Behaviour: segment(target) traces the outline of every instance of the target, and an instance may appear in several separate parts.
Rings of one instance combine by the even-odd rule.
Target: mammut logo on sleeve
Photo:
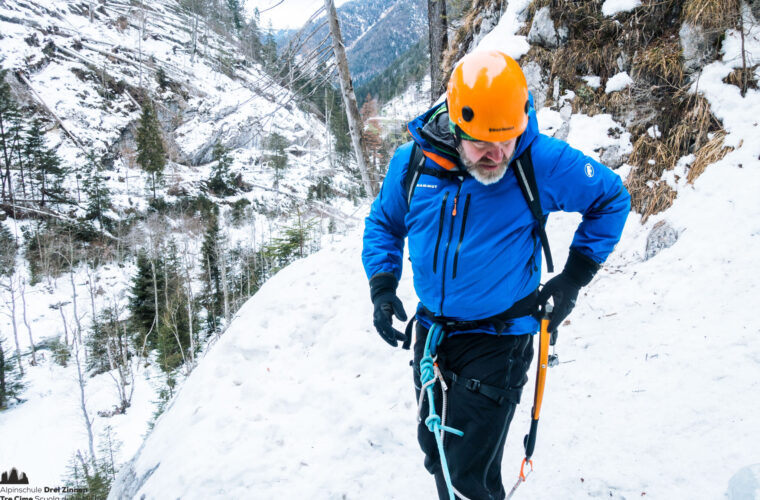
[[[590,178],[594,176],[594,167],[589,163],[587,163],[584,168],[585,168],[585,172],[588,178],[589,177]]]

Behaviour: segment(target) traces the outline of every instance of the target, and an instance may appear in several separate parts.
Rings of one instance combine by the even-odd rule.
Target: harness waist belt
[[[511,320],[522,317],[532,315],[536,312],[535,304],[538,294],[538,290],[534,290],[532,293],[514,303],[509,309],[492,317],[476,320],[469,320],[465,321],[452,319],[441,316],[437,316],[423,305],[420,314],[424,314],[428,318],[433,321],[442,325],[445,331],[449,332],[454,331],[464,331],[480,329],[491,325],[499,334],[506,330],[511,324]]]

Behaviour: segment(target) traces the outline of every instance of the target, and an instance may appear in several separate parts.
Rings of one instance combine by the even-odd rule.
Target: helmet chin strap
[[[462,140],[462,132],[461,128],[457,125],[455,123],[454,128],[455,145],[458,149],[461,144]]]

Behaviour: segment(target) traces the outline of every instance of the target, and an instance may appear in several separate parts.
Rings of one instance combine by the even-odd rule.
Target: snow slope
[[[520,491],[522,498],[583,498],[591,496],[666,498],[719,498],[726,490],[733,473],[760,460],[758,380],[760,373],[760,332],[753,322],[757,301],[756,256],[760,254],[760,208],[756,201],[760,170],[724,165],[711,168],[692,187],[684,191],[666,217],[682,231],[678,242],[649,261],[643,261],[646,233],[656,221],[641,226],[637,216],[631,216],[618,249],[580,299],[569,324],[561,330],[558,351],[562,364],[550,372],[535,460],[536,471]],[[340,242],[279,272],[240,312],[227,333],[203,360],[113,489],[112,498],[385,498],[432,498],[434,490],[415,442],[415,407],[408,352],[388,348],[373,331],[366,279],[360,264],[361,237],[359,229]],[[503,473],[508,484],[517,474],[530,404],[521,405],[508,439]],[[549,231],[558,262],[562,262],[577,216],[553,216]],[[400,295],[409,311],[415,303],[409,268],[401,281]]]
[[[737,148],[689,185],[680,169],[668,174],[679,195],[673,207],[641,224],[638,215],[631,214],[618,248],[579,299],[576,309],[561,330],[557,350],[561,363],[549,373],[534,463],[537,470],[519,490],[518,498],[760,498],[760,415],[760,330],[755,320],[758,301],[757,257],[760,253],[760,145],[756,139],[760,94],[753,89],[744,98],[720,80],[736,65],[735,33],[728,33],[725,57],[707,68],[699,86],[728,131],[727,143]],[[361,227],[350,235],[306,259],[285,268],[242,308],[229,330],[191,376],[133,460],[122,470],[109,498],[236,498],[391,499],[434,498],[434,484],[423,468],[415,437],[416,413],[408,352],[389,348],[373,331],[367,281],[360,263]],[[520,405],[507,441],[502,473],[508,488],[516,478],[522,455],[522,437],[528,428],[530,403]],[[590,150],[607,143],[608,115],[571,120],[569,140]],[[556,262],[562,263],[580,217],[572,214],[555,214],[548,227]],[[662,220],[679,232],[678,242],[645,261],[647,235]],[[408,267],[398,293],[410,312],[416,303]],[[531,401],[533,370],[524,401]]]

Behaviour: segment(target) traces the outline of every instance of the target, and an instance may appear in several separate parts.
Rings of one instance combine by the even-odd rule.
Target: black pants
[[[532,335],[495,335],[474,333],[470,334],[459,334],[446,338],[438,349],[438,363],[441,369],[456,374],[458,381],[448,380],[447,425],[464,432],[463,438],[445,432],[444,448],[454,488],[471,500],[502,500],[506,495],[501,476],[501,463],[507,432],[523,387],[527,381],[527,372],[533,357]],[[440,500],[449,500],[443,475],[436,440],[423,421],[428,417],[428,404],[426,396],[421,413],[422,420],[418,426],[418,441],[425,454],[425,467],[435,477]],[[427,330],[418,324],[414,349],[414,381],[418,399],[421,387],[419,365],[423,354]],[[499,402],[475,391],[472,383],[467,386],[466,380],[476,380],[493,387],[506,389],[512,395]],[[435,384],[436,413],[442,416],[442,398],[440,384]]]

